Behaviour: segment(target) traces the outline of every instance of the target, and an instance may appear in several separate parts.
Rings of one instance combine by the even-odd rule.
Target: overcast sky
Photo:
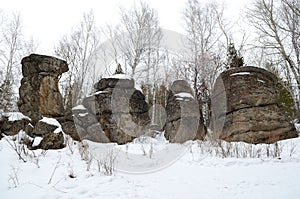
[[[96,19],[96,24],[101,27],[107,23],[115,23],[118,21],[118,17],[120,10],[120,6],[129,7],[133,4],[134,0],[75,0],[53,0],[49,1],[35,0],[1,0],[0,8],[6,12],[19,12],[21,15],[24,33],[26,37],[34,36],[32,37],[39,42],[39,52],[43,53],[52,54],[54,46],[63,35],[70,32],[72,28],[78,24],[82,18],[83,13],[93,9]],[[183,33],[182,13],[187,0],[144,0],[147,2],[158,11],[160,22],[163,28]],[[248,3],[252,0],[224,0],[226,7],[226,17],[236,20],[244,7]],[[223,0],[216,0],[222,4]],[[206,1],[210,0],[202,0],[202,2]]]

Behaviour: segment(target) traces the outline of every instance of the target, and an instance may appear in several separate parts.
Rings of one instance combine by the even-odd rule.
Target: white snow
[[[262,83],[266,83],[265,82],[264,80],[259,80],[261,79],[257,80]]]
[[[177,94],[175,94],[176,97],[181,98],[189,98],[194,99],[193,95],[189,93],[185,92],[181,92]]]
[[[60,123],[55,119],[53,118],[43,117],[40,121],[54,126],[61,127]]]
[[[12,122],[15,121],[19,120],[26,119],[31,121],[32,120],[28,117],[24,115],[20,112],[7,112],[2,114],[4,115],[2,116],[8,117],[8,120]]]
[[[74,107],[73,106],[72,110],[86,110],[86,108],[82,105],[78,105]]]
[[[183,101],[185,99],[181,98],[178,98],[177,96],[176,100]]]
[[[107,93],[109,91],[98,91],[93,94],[94,95],[95,95],[103,93]]]
[[[57,126],[57,127],[54,132],[54,133],[58,133],[62,132],[62,128],[60,123],[55,119],[53,118],[44,117],[39,121],[41,121],[48,124],[55,126]]]
[[[34,147],[39,145],[43,138],[41,137],[35,137],[32,145]]]
[[[129,75],[125,74],[113,74],[115,75],[105,77],[103,78],[107,78],[122,79],[132,79]]]
[[[80,113],[79,115],[80,117],[84,117],[89,114],[87,113]]]
[[[1,161],[0,168],[0,186],[1,198],[26,198],[34,199],[43,198],[47,199],[58,198],[90,198],[113,199],[137,199],[141,198],[156,199],[180,199],[184,198],[191,199],[207,198],[212,199],[251,199],[255,198],[272,199],[298,199],[300,195],[299,185],[300,181],[300,138],[292,139],[279,142],[280,157],[267,157],[266,151],[274,152],[274,145],[250,145],[243,143],[230,144],[225,142],[221,143],[225,150],[231,148],[232,154],[223,158],[221,148],[208,142],[191,141],[185,144],[171,144],[160,135],[156,138],[145,137],[139,138],[126,145],[88,143],[91,152],[95,146],[105,149],[112,147],[128,152],[128,157],[135,154],[140,156],[141,162],[132,162],[133,167],[144,166],[152,162],[154,166],[158,163],[157,152],[170,145],[174,145],[171,149],[186,148],[185,152],[173,162],[160,170],[139,174],[135,174],[115,171],[112,176],[105,176],[102,169],[99,173],[96,159],[90,163],[82,159],[92,157],[81,151],[81,156],[78,148],[79,142],[69,142],[68,147],[60,150],[48,150],[45,154],[43,150],[28,151],[29,155],[25,156],[27,162],[25,163],[19,159],[16,153],[5,139],[12,141],[9,137],[5,137],[0,140],[0,157]],[[152,159],[148,156],[152,145],[154,151]],[[143,150],[147,152],[143,156]],[[122,163],[116,162],[116,166]],[[241,155],[238,159],[236,154]],[[248,154],[247,158],[242,156]]]
[[[294,124],[296,129],[299,134],[300,132],[300,123],[296,123]]]
[[[141,87],[137,84],[135,84],[134,88],[139,91],[143,93],[143,91]]]
[[[248,72],[237,72],[239,73],[234,73],[229,76],[245,75],[250,75],[252,73]]]

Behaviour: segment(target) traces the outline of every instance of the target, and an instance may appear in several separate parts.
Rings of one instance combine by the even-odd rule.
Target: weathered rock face
[[[30,119],[26,117],[20,113],[16,112],[9,112],[11,113],[6,113],[0,117],[0,132],[5,134],[6,135],[14,135],[18,134],[20,130],[25,130],[25,129],[28,125],[30,123]],[[18,117],[20,118],[17,118]]]
[[[269,72],[260,68],[247,66],[249,67],[234,68],[224,71],[217,79],[212,94],[212,119],[213,117],[212,126],[215,136],[227,141],[243,141],[249,143],[273,143],[279,140],[297,137],[298,135],[294,127],[291,123],[294,107],[294,103],[291,95],[282,85],[276,76]]]
[[[22,68],[23,78],[21,82],[21,86],[19,90],[20,98],[18,104],[19,111],[28,116],[32,119],[32,123],[35,124],[40,119],[44,116],[49,117],[60,117],[64,115],[64,108],[62,102],[62,98],[58,86],[58,77],[63,73],[68,71],[68,66],[66,62],[62,60],[52,57],[43,55],[31,54],[31,55],[22,59]]]
[[[75,125],[81,130],[80,137],[93,140],[99,142],[116,142],[119,144],[124,144],[145,133],[146,130],[150,121],[148,113],[148,106],[142,93],[134,88],[134,81],[130,79],[106,78],[100,80],[95,86],[96,92],[95,94],[84,99],[83,102],[84,109],[81,107],[81,112],[75,109],[75,113],[73,112]]]
[[[166,110],[167,117],[166,122],[164,129],[166,138],[171,142],[177,142],[182,143],[188,140],[200,139],[203,140],[206,134],[206,131],[203,124],[200,119],[200,114],[199,105],[196,99],[193,98],[192,90],[187,82],[183,80],[178,80],[173,83],[169,92],[167,101]]]
[[[52,118],[42,118],[44,119],[38,121],[34,127],[26,132],[26,134],[33,138],[39,137],[42,138],[40,143],[38,145],[34,146],[29,146],[29,148],[34,149],[42,149],[46,150],[51,149],[60,149],[65,147],[65,141],[64,136],[61,130],[61,126],[58,121]]]
[[[38,146],[38,148],[46,150],[51,149],[60,149],[65,147],[64,141],[64,137],[62,132],[58,132],[60,133],[50,133],[44,136],[42,140]]]
[[[25,129],[25,128],[29,123],[30,121],[25,119],[21,120],[13,121],[8,121],[6,117],[4,117],[2,121],[0,121],[1,124],[2,122],[2,126],[0,123],[0,128],[4,134],[9,135],[15,135],[19,133],[19,131]]]
[[[110,142],[109,140],[104,133],[97,119],[96,115],[88,111],[83,105],[78,105],[80,106],[75,107],[72,109],[73,115],[73,121],[68,123],[64,123],[63,126],[63,130],[73,137],[73,139],[78,140],[87,139],[96,142],[102,143],[106,143]]]

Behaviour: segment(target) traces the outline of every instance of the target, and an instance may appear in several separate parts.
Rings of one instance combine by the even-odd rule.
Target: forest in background
[[[69,65],[69,71],[60,78],[60,87],[63,97],[64,105],[67,110],[80,103],[83,97],[93,92],[93,84],[104,76],[111,75],[115,68],[120,63],[125,71],[135,80],[137,85],[142,89],[150,106],[154,104],[159,104],[165,107],[167,89],[175,79],[184,79],[189,82],[199,103],[203,121],[209,126],[210,117],[210,93],[216,79],[220,73],[231,65],[232,55],[244,58],[244,64],[263,67],[277,75],[293,95],[297,112],[297,118],[299,118],[300,62],[300,45],[299,41],[300,31],[300,2],[296,0],[254,0],[245,10],[244,16],[240,17],[239,22],[230,20],[224,16],[224,6],[215,2],[204,4],[197,0],[187,0],[182,15],[187,41],[182,44],[187,52],[174,54],[161,46],[164,36],[157,11],[145,2],[138,2],[129,9],[120,8],[119,23],[100,27],[96,23],[93,11],[84,14],[79,24],[63,36],[53,47],[53,51],[56,56],[67,61]],[[20,62],[22,58],[32,53],[38,53],[39,43],[32,38],[28,40],[24,36],[21,13],[7,13],[0,10],[0,109],[5,112],[17,110],[18,89],[22,75]],[[101,73],[97,72],[99,60],[105,64],[101,67],[105,69]],[[250,27],[246,30],[241,28],[240,23],[245,23]],[[240,39],[235,41],[236,29],[239,29]],[[104,49],[103,40],[108,42]]]

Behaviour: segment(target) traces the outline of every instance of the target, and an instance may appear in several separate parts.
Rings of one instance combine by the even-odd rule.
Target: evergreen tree
[[[0,110],[1,108],[4,112],[11,111],[13,107],[13,100],[12,85],[10,81],[11,80],[4,80],[3,84],[0,87]]]
[[[120,63],[119,62],[115,71],[115,74],[125,74],[123,71]]]
[[[230,43],[227,50],[227,68],[238,67],[240,67],[244,65],[244,62],[243,57],[239,56],[237,52],[233,43]]]

